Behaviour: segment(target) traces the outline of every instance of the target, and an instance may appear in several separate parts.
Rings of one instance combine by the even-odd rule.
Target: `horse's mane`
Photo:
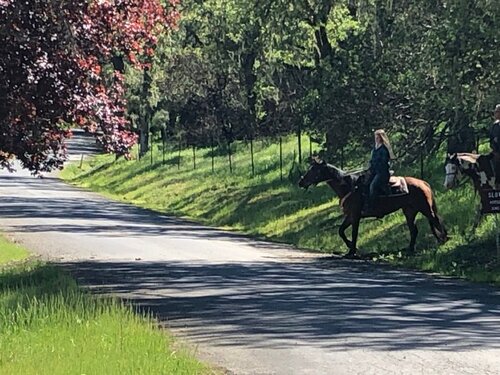
[[[352,190],[357,183],[360,178],[364,176],[367,172],[367,170],[361,169],[362,170],[349,171],[345,171],[333,165],[329,164],[327,164],[331,172],[335,174],[337,179],[341,180],[348,185],[350,190]]]

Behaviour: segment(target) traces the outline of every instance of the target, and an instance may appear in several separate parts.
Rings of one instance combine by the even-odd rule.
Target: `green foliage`
[[[373,129],[382,127],[389,130],[401,162],[412,163],[419,152],[434,153],[450,138],[450,149],[474,149],[476,136],[484,133],[494,104],[498,101],[500,55],[496,43],[500,35],[495,21],[500,19],[500,10],[489,1],[473,2],[459,0],[448,3],[421,0],[414,2],[397,2],[381,0],[359,1],[334,1],[300,0],[294,3],[265,0],[239,1],[207,1],[187,0],[182,3],[182,18],[177,32],[164,35],[158,46],[147,84],[129,69],[130,116],[143,127],[155,119],[154,112],[168,112],[167,133],[173,138],[181,137],[190,144],[207,145],[210,138],[223,142],[298,132],[325,139],[324,150],[332,157],[338,157],[348,145],[368,146],[372,140],[369,135]],[[137,110],[138,97],[143,109]]]

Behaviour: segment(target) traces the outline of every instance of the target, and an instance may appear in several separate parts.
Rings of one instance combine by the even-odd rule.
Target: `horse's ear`
[[[311,163],[321,164],[322,160],[318,157],[320,156],[314,155],[312,155],[311,158]]]

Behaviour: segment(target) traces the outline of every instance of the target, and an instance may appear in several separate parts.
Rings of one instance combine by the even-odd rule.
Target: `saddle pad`
[[[408,194],[409,192],[408,186],[404,177],[396,176],[391,176],[389,182],[391,189],[393,194]]]

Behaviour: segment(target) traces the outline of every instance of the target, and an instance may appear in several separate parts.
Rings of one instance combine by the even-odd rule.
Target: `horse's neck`
[[[326,182],[335,192],[339,197],[341,199],[347,195],[351,190],[350,183],[346,180],[349,178],[345,172],[340,169],[335,167],[331,165],[328,165],[329,171],[330,171],[331,179],[327,180]]]

